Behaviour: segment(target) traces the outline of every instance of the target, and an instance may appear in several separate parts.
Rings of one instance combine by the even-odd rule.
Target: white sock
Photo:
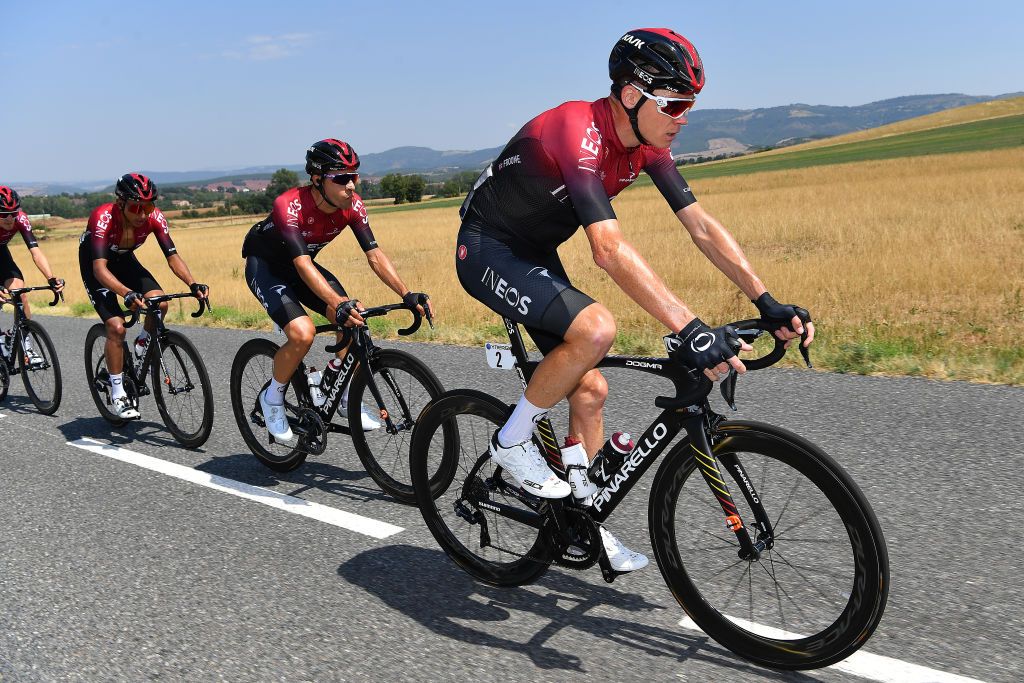
[[[284,405],[284,396],[287,388],[287,384],[279,383],[276,379],[272,378],[269,386],[266,392],[266,402],[271,405]]]
[[[23,336],[23,347],[26,352],[30,352],[33,348],[31,336],[27,334]]]
[[[147,344],[150,336],[149,332],[144,329],[138,334],[136,339],[137,343],[141,341],[143,345]]]
[[[126,396],[126,393],[123,384],[123,373],[114,374],[110,373],[111,391],[111,398],[114,399]]]
[[[528,401],[524,394],[516,405],[512,415],[500,431],[498,435],[498,444],[507,447],[526,441],[531,438],[535,424],[547,414],[549,408],[539,408]]]

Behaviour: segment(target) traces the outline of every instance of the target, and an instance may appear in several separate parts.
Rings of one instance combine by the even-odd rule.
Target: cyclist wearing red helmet
[[[571,434],[580,435],[591,460],[604,442],[602,414],[608,384],[594,365],[609,352],[617,328],[609,310],[572,285],[555,250],[583,225],[596,262],[626,294],[672,332],[665,340],[671,355],[713,379],[744,367],[730,346],[732,328],[709,328],[678,298],[622,234],[610,200],[635,181],[642,170],[649,175],[699,249],[750,298],[782,339],[793,339],[804,328],[793,307],[779,304],[770,296],[731,234],[701,207],[674,164],[669,150],[706,80],[698,52],[687,39],[667,28],[630,30],[617,41],[608,60],[612,94],[593,102],[567,102],[527,122],[483,173],[461,209],[463,221],[457,242],[456,265],[462,287],[492,310],[524,325],[544,356],[507,423],[491,439],[490,456],[526,490],[540,497],[557,498],[569,495],[571,487],[552,472],[531,439],[535,422],[564,397],[569,399]],[[631,571],[647,566],[647,557],[627,549],[602,526],[603,545],[614,570]],[[808,324],[808,343],[814,328]]]
[[[9,243],[19,231],[37,268],[51,286],[57,291],[61,291],[65,283],[63,279],[55,278],[45,257],[34,236],[29,218],[21,209],[20,197],[14,189],[6,186],[0,186],[0,293],[7,296],[7,290],[25,287],[24,276],[10,254]],[[30,335],[24,338],[26,354],[33,365],[42,363],[43,359],[32,349]],[[22,294],[21,299],[26,317],[32,317],[27,295]]]
[[[152,275],[135,257],[134,251],[144,243],[150,234],[154,234],[172,272],[188,286],[197,297],[207,298],[208,286],[196,282],[170,237],[167,220],[155,204],[159,195],[156,185],[146,176],[134,172],[120,176],[115,187],[116,202],[100,205],[91,213],[86,230],[81,236],[79,254],[80,272],[89,298],[106,327],[107,337],[105,355],[111,382],[111,397],[115,413],[122,419],[137,419],[140,413],[132,406],[123,385],[123,343],[125,336],[124,317],[118,298],[122,298],[127,308],[141,308],[143,298],[163,294],[160,286]],[[146,320],[146,328],[136,338],[133,351],[140,356],[145,353],[155,321]],[[161,310],[166,314],[167,302],[161,304]]]
[[[273,377],[269,386],[259,397],[268,431],[277,441],[287,444],[294,442],[294,435],[288,425],[284,407],[286,385],[313,343],[316,327],[302,306],[324,315],[332,322],[339,320],[349,325],[363,324],[356,300],[350,299],[336,276],[315,261],[316,255],[347,227],[351,228],[374,273],[407,303],[416,305],[422,314],[421,294],[410,291],[374,238],[363,202],[354,189],[358,179],[359,157],[350,145],[338,139],[324,139],[307,148],[305,170],[310,175],[311,185],[290,189],[277,197],[270,215],[254,225],[245,238],[242,255],[246,260],[246,281],[253,294],[288,338],[275,355]],[[362,428],[367,431],[381,427],[374,414],[364,406],[362,410]],[[340,413],[346,415],[347,388]]]

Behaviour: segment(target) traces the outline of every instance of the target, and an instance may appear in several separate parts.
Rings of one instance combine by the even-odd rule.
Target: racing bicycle
[[[141,306],[131,310],[124,328],[132,328],[142,315],[155,318],[156,329],[141,359],[136,359],[126,339],[122,344],[124,389],[137,411],[140,397],[153,394],[162,420],[173,437],[185,447],[196,448],[206,443],[213,427],[214,407],[211,382],[200,352],[182,332],[166,329],[159,305],[166,301],[192,297],[198,300],[198,309],[190,314],[195,319],[209,309],[209,301],[189,293],[163,294],[145,298]],[[85,361],[87,380],[91,395],[102,417],[114,426],[121,426],[128,422],[113,411],[110,379],[105,356],[106,326],[98,322],[89,329],[85,342]],[[147,383],[147,377],[152,379],[152,390]]]
[[[415,501],[409,476],[408,443],[419,412],[427,402],[443,393],[443,387],[431,369],[409,352],[376,347],[368,325],[355,327],[341,327],[342,338],[324,349],[332,355],[348,347],[337,371],[325,371],[317,386],[310,386],[306,358],[293,375],[285,395],[285,407],[290,428],[298,438],[293,445],[277,443],[266,429],[259,397],[272,378],[274,356],[280,347],[269,339],[251,339],[241,346],[233,361],[230,384],[232,407],[241,435],[252,452],[266,467],[279,472],[293,471],[310,456],[326,452],[328,433],[348,434],[365,470],[381,489],[402,502],[410,504]],[[414,319],[409,327],[397,330],[400,336],[410,335],[419,329],[423,317],[416,308],[401,303],[380,306],[358,311],[365,321],[400,309],[411,310]],[[370,431],[363,431],[361,413],[365,402],[380,419],[381,427]],[[346,390],[348,389],[346,424],[334,423]],[[339,328],[332,323],[315,327],[317,334],[338,332]],[[442,438],[453,448],[454,435],[444,428]]]
[[[672,382],[676,395],[652,397],[661,412],[622,461],[589,470],[600,489],[589,499],[544,500],[527,493],[489,459],[488,444],[494,430],[505,422],[513,407],[488,394],[468,389],[450,391],[429,403],[420,416],[411,443],[411,476],[421,514],[437,542],[461,568],[480,581],[497,586],[516,586],[534,582],[553,565],[581,571],[599,564],[606,582],[616,578],[601,543],[599,528],[677,435],[682,435],[659,466],[650,491],[648,518],[653,555],[671,592],[693,622],[725,647],[762,666],[781,669],[821,668],[844,659],[863,645],[881,620],[889,589],[888,554],[882,531],[867,499],[852,478],[822,449],[790,431],[759,422],[728,419],[712,410],[708,398],[714,383],[669,358],[608,356],[596,366],[649,373]],[[769,367],[785,355],[785,344],[766,333],[760,319],[732,323],[740,338],[754,344],[759,358],[743,361],[749,371]],[[547,417],[539,423],[534,437],[553,470],[565,477],[553,427]],[[529,360],[517,324],[505,319],[516,367],[524,386],[538,363]],[[733,370],[721,383],[722,396],[734,409],[737,375]],[[453,453],[440,440],[440,432],[458,431],[459,449]],[[453,481],[447,489],[430,491],[423,485],[430,473],[441,482]]]
[[[6,290],[11,297],[11,301],[0,300],[0,308],[8,303],[14,307],[13,327],[4,335],[6,343],[0,349],[0,401],[5,399],[9,390],[11,375],[20,373],[30,400],[42,414],[51,415],[59,408],[62,396],[62,381],[59,360],[51,338],[39,322],[26,317],[21,295],[29,292],[47,290],[53,292],[53,299],[48,305],[55,306],[59,300],[63,300],[63,295],[51,286],[18,288]]]

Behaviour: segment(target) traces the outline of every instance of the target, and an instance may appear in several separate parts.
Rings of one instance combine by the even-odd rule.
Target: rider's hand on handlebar
[[[711,329],[698,318],[694,319],[678,333],[665,336],[664,341],[670,357],[681,362],[688,367],[700,370],[711,380],[715,381],[727,375],[732,368],[741,374],[747,372],[745,367],[736,354],[740,351],[750,351],[754,348],[740,339],[733,327],[725,326]]]
[[[192,293],[197,299],[203,300],[208,299],[209,289],[207,285],[193,282],[189,287]]]
[[[65,281],[62,279],[53,277],[48,279],[48,285],[56,292],[60,292],[64,289],[65,285]]]
[[[426,316],[431,325],[434,317],[434,310],[428,294],[409,291],[403,297],[403,302],[406,306],[413,307],[422,315]]]
[[[359,313],[363,308],[360,301],[352,298],[339,303],[335,309],[335,324],[347,327],[352,327],[364,325],[365,321]]]
[[[785,347],[789,348],[793,339],[806,334],[803,346],[808,347],[814,338],[814,326],[808,311],[795,305],[778,303],[768,292],[764,292],[758,299],[752,301],[760,313],[762,319],[777,338],[786,341]]]
[[[133,291],[129,291],[124,297],[124,303],[127,309],[139,309],[145,304],[145,299],[141,293]]]

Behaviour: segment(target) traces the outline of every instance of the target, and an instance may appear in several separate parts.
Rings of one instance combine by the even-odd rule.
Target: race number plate
[[[485,350],[489,367],[493,369],[499,369],[506,370],[515,368],[515,358],[512,353],[510,344],[502,344],[489,342],[485,344]]]

